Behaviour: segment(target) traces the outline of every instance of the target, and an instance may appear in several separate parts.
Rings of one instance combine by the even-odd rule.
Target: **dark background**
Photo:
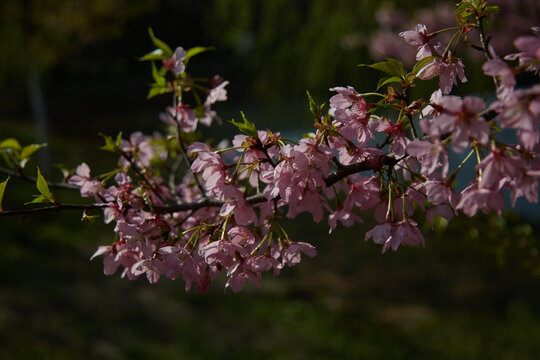
[[[535,359],[540,352],[540,275],[538,225],[535,219],[536,205],[525,218],[508,211],[502,218],[493,214],[472,219],[460,217],[436,231],[425,230],[426,248],[402,248],[396,253],[380,254],[380,247],[362,240],[371,223],[327,234],[327,226],[303,217],[285,224],[293,239],[315,243],[320,255],[284,272],[277,278],[265,275],[260,289],[249,285],[241,294],[223,293],[223,279],[217,281],[206,294],[185,293],[183,282],[163,280],[152,286],[143,279],[132,281],[103,275],[100,260],[87,261],[98,246],[112,242],[112,227],[98,223],[90,228],[80,222],[80,213],[0,219],[0,356],[4,359],[46,358],[57,359],[235,358],[302,359],[368,358],[379,359]],[[153,49],[147,34],[148,26],[172,47],[213,46],[217,48],[190,61],[189,72],[198,76],[219,74],[230,81],[228,102],[216,107],[224,120],[239,116],[241,109],[256,126],[295,135],[310,131],[311,121],[305,94],[307,88],[320,103],[328,100],[330,87],[352,85],[362,92],[374,89],[378,74],[355,65],[372,61],[368,46],[374,33],[385,30],[377,11],[381,6],[398,11],[401,16],[419,16],[422,1],[380,3],[375,1],[244,1],[236,0],[202,1],[128,0],[32,1],[3,0],[0,9],[0,139],[16,137],[24,144],[47,141],[51,150],[35,160],[55,179],[60,179],[52,164],[63,163],[70,168],[87,161],[95,174],[113,168],[117,159],[97,150],[102,142],[99,132],[112,135],[140,130],[148,133],[161,126],[157,115],[168,105],[168,97],[145,100],[151,78],[149,65],[136,59]],[[10,181],[3,207],[10,209],[19,208],[35,191],[32,187]],[[466,73],[471,81],[460,89],[483,96],[492,92],[490,80],[472,70]],[[538,10],[523,0],[515,10],[525,10],[526,28],[538,21]],[[205,130],[206,135],[217,139],[234,135],[233,127],[226,125]],[[54,192],[66,202],[78,201],[76,194]],[[451,2],[441,2],[432,10],[439,15]],[[478,69],[478,60],[466,58],[467,69]]]

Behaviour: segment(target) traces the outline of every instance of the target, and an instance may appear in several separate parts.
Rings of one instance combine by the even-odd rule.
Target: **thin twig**
[[[18,216],[22,215],[24,216],[36,214],[40,214],[52,212],[56,212],[66,210],[86,210],[100,209],[105,208],[110,206],[110,204],[90,204],[86,205],[78,204],[60,204],[54,205],[38,208],[17,210],[5,211],[0,212],[0,216]]]
[[[370,170],[376,171],[387,165],[393,166],[399,161],[393,157],[389,156],[380,156],[380,157],[349,165],[344,166],[324,179],[327,187],[331,186],[344,178],[350,175],[360,172]]]
[[[16,177],[29,182],[36,184],[37,180],[35,177],[25,175],[21,173],[8,169],[7,169],[0,167],[0,173],[7,174],[5,175]],[[47,181],[47,185],[52,188],[64,189],[75,190],[80,190],[80,187],[76,185],[72,184],[64,183],[59,183]]]
[[[121,155],[130,163],[132,170],[134,170],[150,188],[163,203],[166,203],[165,199],[161,196],[160,192],[154,187],[150,181],[150,179],[142,171],[135,162],[132,157],[127,154],[123,151],[122,150]]]
[[[479,33],[480,39],[482,46],[483,52],[487,60],[493,59],[493,58],[489,51],[489,46],[488,41],[485,35],[482,20],[484,19],[480,17],[477,20],[478,31]]]
[[[196,184],[204,198],[208,198],[206,191],[199,180],[199,179],[195,173],[191,170],[192,161],[187,154],[187,149],[181,135],[181,129],[179,123],[177,119],[177,130],[178,136],[177,136],[181,149],[182,155],[188,166],[195,180]]]
[[[380,156],[380,157],[349,165],[344,166],[324,179],[327,187],[331,186],[341,180],[350,175],[363,171],[370,170],[377,171],[386,165],[394,166],[399,160],[389,156]],[[86,210],[101,209],[111,207],[114,203],[97,203],[88,205],[76,204],[59,204],[47,206],[39,208],[6,211],[0,212],[0,216],[23,216],[69,210]],[[186,211],[191,211],[191,216],[196,210],[207,207],[221,207],[227,202],[215,199],[205,198],[197,202],[176,204],[171,205],[146,207],[144,209],[152,212],[163,214]],[[269,201],[278,202],[279,196],[270,200],[263,194],[257,194],[246,198],[246,204],[253,205]]]

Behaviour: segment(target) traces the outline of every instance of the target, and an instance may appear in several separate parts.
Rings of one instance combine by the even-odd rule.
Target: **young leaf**
[[[153,30],[150,28],[148,28],[148,32],[151,39],[154,45],[163,51],[167,58],[168,58],[172,57],[173,53],[171,49],[166,43],[159,39],[155,36]]]
[[[403,78],[406,76],[406,72],[405,68],[401,62],[397,60],[390,58],[385,58],[388,60],[385,62],[380,62],[372,64],[360,64],[357,66],[364,66],[372,68],[380,71],[392,76]]]
[[[42,148],[47,146],[48,145],[44,143],[42,144],[32,144],[24,147],[21,152],[21,158],[26,158],[30,157],[33,153]]]
[[[88,215],[86,211],[87,210],[85,210],[81,219],[82,222],[90,226],[94,224],[97,218],[99,218],[99,215]]]
[[[488,14],[495,13],[499,13],[499,9],[500,10],[498,6],[487,6],[485,9],[485,13]]]
[[[162,94],[170,92],[170,89],[166,86],[162,86],[154,84],[155,85],[152,85],[147,95],[147,99],[149,99]]]
[[[39,166],[37,169],[38,173],[37,174],[37,179],[36,186],[41,195],[49,202],[53,203],[56,201],[54,201],[52,193],[51,193],[47,183],[40,171]]]
[[[17,140],[13,138],[9,138],[0,142],[0,149],[7,149],[20,150],[21,148],[21,146]]]
[[[325,104],[317,105],[313,98],[311,96],[308,90],[306,90],[307,95],[309,100],[309,107],[311,112],[317,121],[318,121],[321,115],[322,110]]]
[[[99,134],[105,139],[105,145],[101,146],[100,149],[105,151],[116,152],[116,147],[112,137],[103,134]]]
[[[432,56],[428,56],[428,57],[423,58],[417,62],[413,68],[412,72],[413,74],[417,74],[423,67],[429,63],[433,62],[434,59],[436,59]]]
[[[119,132],[115,140],[110,136],[105,135],[101,133],[99,135],[103,137],[105,140],[105,145],[100,147],[101,150],[113,152],[117,153],[121,146],[122,134],[122,132]]]
[[[187,65],[188,61],[193,57],[201,53],[208,51],[214,50],[216,48],[212,47],[205,47],[198,46],[191,48],[186,51],[186,55],[183,61],[184,61],[184,64]]]
[[[383,86],[390,83],[401,83],[401,78],[394,76],[390,77],[385,77],[380,79],[377,85],[377,90],[381,88]]]
[[[0,212],[4,211],[3,210],[2,205],[2,201],[6,186],[8,181],[9,181],[10,177],[9,176],[6,180],[0,183]]]
[[[152,62],[152,75],[156,85],[163,86],[166,84],[166,80],[163,72],[157,69],[155,62]]]
[[[165,59],[168,57],[164,54],[166,53],[161,49],[158,48],[151,52],[146,54],[143,56],[139,58],[139,61],[161,60]]]
[[[34,203],[47,203],[50,201],[47,199],[42,195],[34,195],[33,194],[34,198],[32,201],[24,203],[24,205],[26,205]]]
[[[19,160],[18,165],[23,169],[30,159],[30,157],[33,153],[42,148],[46,146],[48,144],[30,144],[32,145],[25,146],[22,150],[19,156]]]
[[[235,126],[242,132],[248,135],[249,136],[257,136],[257,130],[254,124],[248,121],[243,112],[241,112],[242,117],[243,119],[243,123],[239,122],[235,122],[234,119],[230,120],[229,123],[233,124]]]

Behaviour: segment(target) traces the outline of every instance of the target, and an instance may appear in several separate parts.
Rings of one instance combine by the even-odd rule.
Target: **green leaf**
[[[149,99],[162,94],[170,92],[170,90],[168,87],[164,86],[156,85],[152,85],[147,95],[147,99]]]
[[[309,107],[311,112],[315,118],[316,121],[319,121],[321,114],[323,108],[325,104],[317,105],[316,103],[310,94],[308,90],[306,90],[307,95],[309,100]]]
[[[173,53],[171,49],[166,43],[159,39],[155,36],[153,31],[152,28],[148,28],[148,32],[151,39],[154,45],[163,51],[166,57],[168,58],[172,57]]]
[[[166,59],[167,57],[165,53],[162,49],[158,48],[151,52],[146,54],[142,57],[139,58],[139,61],[143,61],[160,60]]]
[[[119,150],[121,145],[122,137],[122,132],[119,132],[115,140],[110,136],[102,134],[103,133],[98,134],[101,136],[105,139],[105,145],[100,147],[101,150],[113,152],[117,153]]]
[[[164,71],[160,70],[158,70],[155,64],[155,62],[152,62],[152,76],[155,81],[155,85],[156,84],[160,86],[164,86],[166,84],[165,73]]]
[[[8,153],[5,151],[0,151],[0,155],[1,155],[5,162],[9,167],[9,168],[13,170],[17,169],[17,159],[14,159],[13,154]]]
[[[100,149],[106,151],[116,152],[116,147],[112,137],[103,134],[99,134],[105,139],[105,145],[101,146]]]
[[[6,180],[0,183],[0,212],[4,211],[3,210],[2,205],[2,201],[4,194],[6,186],[10,178],[9,176]]]
[[[193,57],[201,53],[208,51],[215,50],[215,48],[213,47],[205,47],[198,46],[191,48],[186,51],[186,55],[183,61],[184,61],[184,64],[187,65],[188,61]]]
[[[30,144],[32,145],[25,146],[22,150],[19,156],[19,160],[18,165],[23,169],[30,159],[30,157],[33,153],[42,148],[47,146],[47,144]]]
[[[113,170],[102,174],[97,177],[101,179],[101,182],[105,182],[107,181],[118,173],[123,171],[122,167],[117,169]]]
[[[242,132],[252,137],[257,136],[257,130],[254,124],[248,121],[243,112],[241,112],[241,114],[243,119],[243,123],[239,122],[235,122],[234,119],[233,119],[228,122],[232,124],[235,126]]]
[[[390,58],[386,58],[387,61],[383,62],[380,62],[372,64],[360,64],[357,66],[368,67],[378,70],[387,74],[391,76],[397,76],[395,77],[405,78],[406,74],[405,68],[401,62],[395,59]]]
[[[53,203],[55,202],[52,194],[45,179],[44,178],[41,173],[39,167],[37,169],[38,173],[37,174],[37,179],[36,186],[41,195],[50,202]]]
[[[424,58],[423,58],[417,62],[413,68],[412,73],[416,75],[423,67],[429,63],[433,62],[435,58],[433,56],[429,56]]]
[[[32,144],[24,147],[21,152],[21,158],[25,158],[30,157],[33,153],[42,148],[47,146],[47,144],[43,143],[45,144]]]
[[[13,138],[9,138],[0,142],[0,149],[7,149],[20,150],[21,148],[21,146],[17,140]]]
[[[81,219],[82,222],[90,226],[94,224],[97,218],[99,218],[99,215],[88,215],[86,211],[87,210],[85,210]]]
[[[34,203],[47,203],[51,202],[49,200],[44,197],[46,196],[40,195],[34,195],[33,194],[34,198],[32,201],[24,203],[24,205],[26,205]]]
[[[500,9],[498,6],[487,6],[485,9],[485,13],[488,14],[495,13],[499,13]]]
[[[463,1],[456,7],[455,14],[456,18],[461,18],[464,20],[469,16],[473,14],[474,12],[474,7],[472,3],[467,1]]]
[[[380,79],[377,85],[377,90],[381,88],[383,86],[390,83],[401,83],[402,79],[401,78],[396,76],[391,76],[393,77],[385,77]]]

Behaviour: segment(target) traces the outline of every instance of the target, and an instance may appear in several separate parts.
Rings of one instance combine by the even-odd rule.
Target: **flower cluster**
[[[176,102],[160,118],[177,130],[172,132],[190,170],[180,183],[165,183],[149,165],[157,159],[163,161],[172,154],[155,150],[160,136],[151,138],[136,134],[121,143],[121,172],[116,175],[117,185],[108,188],[90,176],[88,166],[82,164],[69,182],[81,186],[81,194],[111,204],[106,210],[106,221],[115,221],[118,240],[109,246],[100,247],[95,256],[104,254],[105,272],[111,274],[121,265],[125,276],[134,278],[144,274],[154,283],[162,275],[172,279],[182,276],[188,289],[193,282],[203,291],[221,271],[227,275],[226,287],[239,292],[247,279],[257,286],[264,270],[278,274],[284,266],[298,264],[302,255],[315,256],[315,248],[309,243],[292,241],[279,221],[284,216],[292,218],[303,212],[310,213],[316,222],[327,219],[331,233],[339,223],[347,227],[363,221],[362,216],[371,212],[378,224],[364,236],[382,247],[382,251],[397,250],[399,245],[424,245],[424,238],[414,218],[424,218],[432,224],[436,216],[449,220],[461,210],[468,216],[493,210],[500,213],[504,205],[501,189],[509,189],[513,203],[521,196],[535,203],[540,173],[538,123],[540,119],[540,88],[516,89],[515,74],[520,71],[538,72],[540,42],[536,36],[516,38],[515,47],[522,52],[505,56],[507,60],[518,60],[517,68],[488,52],[490,59],[482,67],[485,74],[496,78],[498,101],[489,106],[479,97],[449,95],[453,88],[466,80],[463,62],[450,52],[452,42],[445,44],[423,24],[400,34],[405,43],[416,48],[417,67],[410,73],[396,60],[372,65],[396,78],[401,90],[388,86],[386,93],[360,93],[352,86],[333,88],[327,113],[310,98],[315,131],[298,142],[292,142],[269,130],[259,130],[244,117],[244,123],[231,122],[245,134],[235,136],[230,148],[214,150],[206,143],[196,142],[186,145],[185,134],[194,132],[199,122],[208,125],[216,116],[209,106],[218,101],[226,100],[226,81],[215,83],[195,110],[184,103],[184,93],[194,89],[181,61],[186,52],[180,48],[169,58],[163,60],[164,68],[173,73],[180,85],[175,91]],[[429,99],[410,99],[408,93],[414,82],[439,77],[439,87]],[[477,159],[476,175],[460,193],[454,185],[457,174],[469,159]],[[503,143],[498,138],[498,128],[517,130],[519,144]],[[458,167],[450,169],[449,158],[452,151],[458,156],[467,151]],[[474,27],[474,23],[462,20],[456,31],[464,33]],[[131,169],[141,175],[136,184],[127,174]],[[388,118],[388,107],[398,113],[395,119]]]
[[[209,126],[217,116],[211,105],[227,99],[226,82],[219,77],[203,80],[192,78],[186,71],[187,60],[206,49],[200,48],[172,50],[150,33],[157,49],[141,59],[152,61],[154,80],[149,97],[168,92],[173,95],[173,104],[159,117],[167,126],[167,131],[149,136],[134,132],[128,140],[107,138],[104,149],[119,154],[118,168],[102,179],[91,177],[88,165],[81,164],[67,182],[79,188],[83,197],[94,197],[97,207],[103,208],[105,222],[115,224],[115,241],[110,245],[100,247],[93,257],[103,256],[106,274],[114,274],[120,267],[123,275],[131,279],[145,275],[152,284],[162,276],[172,279],[182,277],[188,290],[193,284],[203,292],[220,273],[225,274],[227,287],[239,292],[248,281],[258,286],[263,272],[271,271],[276,276],[284,267],[298,264],[304,255],[311,257],[317,255],[313,244],[291,240],[281,222],[283,218],[294,218],[301,213],[309,213],[315,222],[328,221],[330,233],[339,225],[351,226],[372,215],[377,223],[364,237],[382,246],[382,252],[405,245],[417,246],[426,242],[417,223],[425,221],[433,226],[435,219],[451,219],[461,211],[468,216],[494,211],[500,214],[504,206],[502,190],[509,191],[513,205],[520,196],[531,202],[538,202],[539,160],[540,85],[519,89],[516,74],[526,72],[537,75],[540,65],[540,29],[532,28],[533,34],[519,37],[513,43],[519,52],[500,57],[486,41],[482,20],[497,10],[484,0],[461,1],[454,12],[459,22],[445,31],[431,32],[426,24],[418,24],[414,29],[401,32],[404,46],[414,47],[416,65],[409,72],[403,63],[392,58],[367,66],[386,73],[376,92],[360,93],[353,86],[333,87],[327,111],[309,96],[309,106],[314,118],[314,130],[297,142],[286,139],[276,132],[258,129],[242,114],[243,122],[230,121],[243,133],[235,136],[230,147],[221,145],[215,148],[197,139],[195,132],[201,124]],[[463,63],[452,51],[472,28],[480,33],[483,43],[470,46],[482,48],[487,59],[482,66],[483,73],[494,79],[497,100],[488,105],[481,97],[450,95],[454,88],[467,80]],[[439,87],[428,97],[411,98],[410,90],[419,82],[437,77]],[[467,162],[477,163],[467,186],[460,191],[456,184],[457,176]],[[518,143],[509,143],[500,133],[516,132]],[[448,160],[452,157],[460,160],[455,164]]]

